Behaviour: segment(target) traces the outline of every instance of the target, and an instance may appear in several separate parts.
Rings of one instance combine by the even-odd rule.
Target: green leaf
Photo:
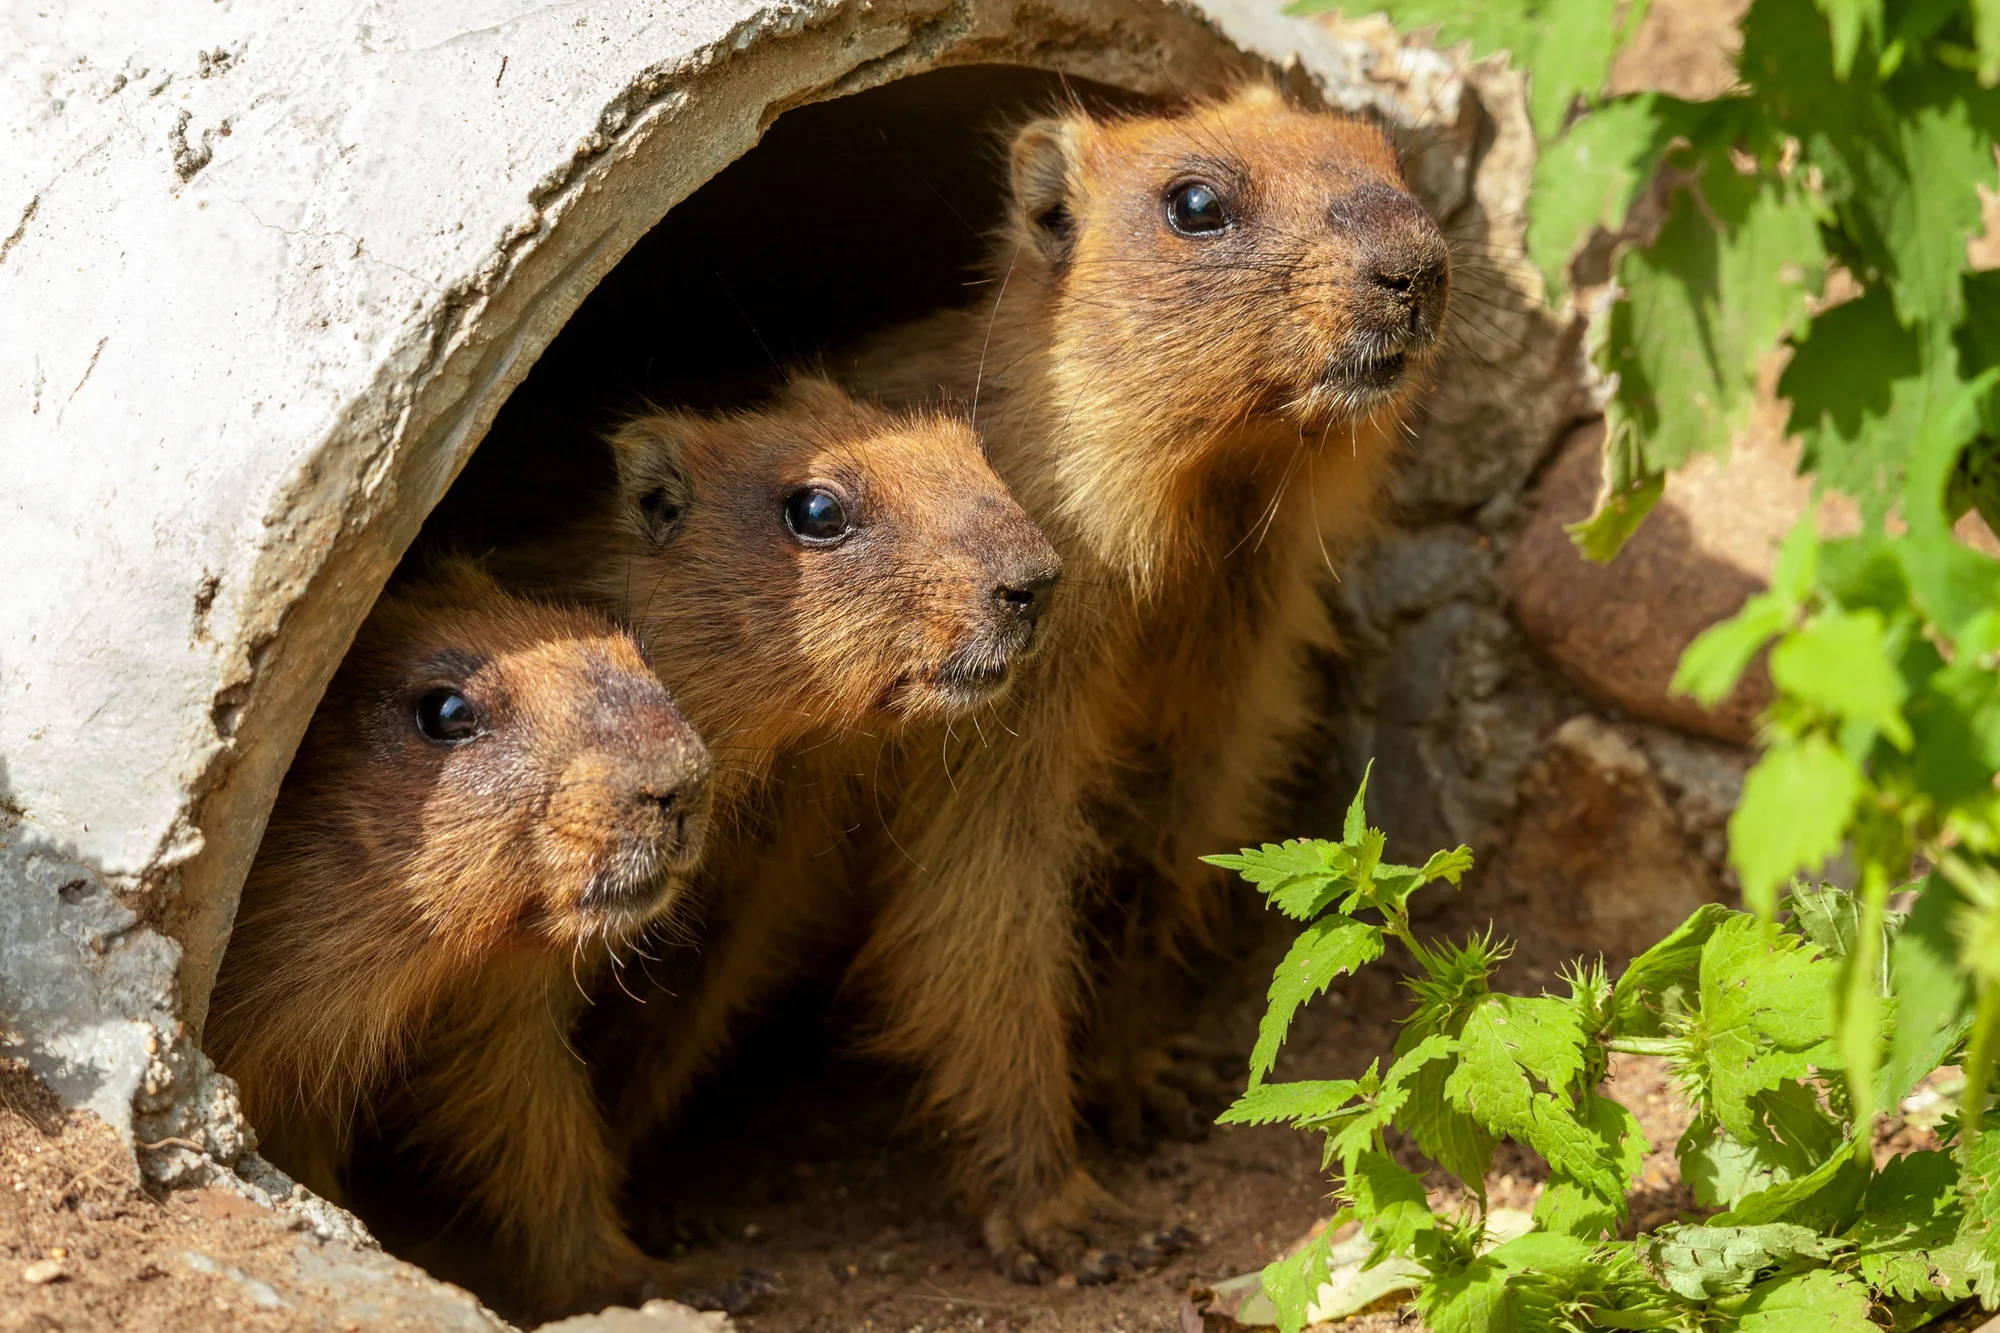
[[[1844,1243],[1820,1236],[1806,1227],[1794,1225],[1730,1226],[1668,1224],[1640,1242],[1648,1264],[1670,1290],[1690,1301],[1710,1301],[1727,1294],[1749,1290],[1761,1273],[1802,1260],[1825,1262],[1840,1252]]]
[[[1803,948],[1797,937],[1737,913],[1717,928],[1702,952],[1699,984],[1700,1012],[1688,1032],[1689,1053],[1678,1068],[1722,1125],[1740,1141],[1750,1142],[1768,1131],[1750,1099],[1833,1061],[1830,1027],[1832,988],[1838,976],[1838,965]]]
[[[1882,43],[1884,24],[1882,0],[1818,0],[1819,7],[1829,20],[1834,52],[1834,68],[1837,77],[1845,82],[1850,76],[1864,30],[1872,36],[1877,47]]]
[[[1415,1235],[1437,1227],[1422,1180],[1385,1154],[1371,1151],[1360,1155],[1344,1180],[1343,1190],[1352,1201],[1356,1215],[1374,1246],[1368,1267],[1388,1256],[1409,1256]]]
[[[1308,920],[1320,913],[1341,890],[1354,884],[1352,857],[1342,847],[1319,840],[1294,839],[1280,844],[1265,844],[1260,848],[1243,848],[1239,854],[1220,854],[1201,857],[1203,862],[1236,872],[1266,896],[1269,904],[1293,919]]]
[[[1456,1061],[1432,1061],[1417,1069],[1409,1084],[1410,1096],[1397,1125],[1414,1139],[1421,1151],[1470,1188],[1476,1194],[1483,1190],[1483,1182],[1494,1152],[1494,1139],[1469,1115],[1454,1106],[1444,1091],[1456,1066]]]
[[[1982,83],[1990,87],[2000,82],[2000,0],[1971,0],[1971,10],[1979,60],[1979,77]]]
[[[1622,1218],[1622,1200],[1615,1204],[1599,1192],[1565,1175],[1553,1172],[1535,1202],[1533,1215],[1535,1224],[1551,1235],[1594,1242],[1604,1234],[1615,1231]]]
[[[1518,1297],[1509,1287],[1506,1270],[1489,1258],[1481,1258],[1458,1270],[1437,1274],[1419,1290],[1417,1303],[1425,1328],[1432,1333],[1514,1333],[1521,1327]]]
[[[1610,100],[1571,125],[1560,138],[1542,145],[1535,167],[1526,240],[1527,250],[1544,275],[1551,303],[1560,305],[1567,290],[1568,264],[1594,230],[1619,231],[1635,198],[1653,174],[1660,156],[1685,116],[1671,99],[1649,94]]]
[[[1955,1245],[1962,1269],[1988,1309],[2000,1304],[2000,1134],[1988,1130],[1961,1144],[1956,1153],[1959,1169],[1960,1226]]]
[[[1811,734],[1799,740],[1785,739],[1767,751],[1745,779],[1740,804],[1729,820],[1730,858],[1739,875],[1746,901],[1766,916],[1775,910],[1777,890],[1797,872],[1815,870],[1841,847],[1852,808],[1864,789],[1862,775],[1851,759],[1821,736]]]
[[[1882,617],[1874,611],[1845,612],[1835,609],[1820,613],[1801,630],[1785,637],[1771,653],[1770,668],[1774,684],[1788,695],[1842,718],[1860,721],[1877,730],[1899,748],[1908,751],[1913,741],[1902,711],[1908,690],[1890,655]]]
[[[1294,1254],[1266,1266],[1262,1275],[1263,1290],[1276,1308],[1278,1325],[1284,1333],[1297,1333],[1304,1328],[1312,1299],[1327,1278],[1331,1228],[1327,1229]]]
[[[1422,882],[1444,879],[1456,887],[1462,876],[1473,868],[1474,858],[1470,848],[1462,844],[1454,850],[1434,853],[1426,862],[1420,872]]]
[[[1901,174],[1885,191],[1867,196],[1892,262],[1886,277],[1900,318],[1909,327],[1928,323],[1947,328],[1957,324],[1964,310],[1960,278],[1968,266],[1967,239],[1981,229],[1980,202],[1973,182],[1994,183],[1995,171],[1990,127],[1976,124],[1965,99],[1951,98],[1902,108],[1894,123]]]
[[[1949,1153],[1927,1150],[1891,1158],[1869,1184],[1860,1216],[1844,1235],[1857,1249],[1860,1273],[1872,1287],[1900,1300],[1929,1300],[1970,1295],[1970,1284],[1956,1268],[1958,1256],[1944,1253],[1956,1240],[1961,1214],[1957,1193],[1959,1170]]]
[[[1593,513],[1585,519],[1565,525],[1564,530],[1586,558],[1601,564],[1613,559],[1656,505],[1664,490],[1664,475],[1656,472],[1642,472],[1628,478],[1614,477],[1600,493]],[[1636,444],[1630,444],[1628,431],[1619,437],[1607,439],[1607,451],[1636,452]]]
[[[1323,992],[1334,979],[1380,957],[1383,947],[1380,928],[1344,917],[1332,916],[1313,923],[1302,932],[1276,970],[1268,994],[1268,1005],[1251,1058],[1250,1081],[1254,1087],[1273,1067],[1295,1011],[1309,999]]]
[[[1758,594],[1749,598],[1736,616],[1704,629],[1684,650],[1669,687],[1672,694],[1692,696],[1711,709],[1731,693],[1754,658],[1773,639],[1789,628],[1793,610],[1770,594]]]
[[[1367,831],[1365,812],[1365,798],[1374,760],[1371,758],[1364,767],[1364,772],[1344,819],[1342,843],[1350,847],[1359,843]]]
[[[1841,1151],[1830,1157],[1808,1175],[1768,1187],[1739,1199],[1728,1212],[1713,1218],[1713,1224],[1750,1227],[1779,1223],[1795,1224],[1819,1231],[1832,1230],[1845,1223],[1862,1197],[1870,1178],[1871,1167],[1850,1151]]]
[[[1796,351],[1779,380],[1778,392],[1791,402],[1789,429],[1805,439],[1801,467],[1815,472],[1818,485],[1855,497],[1871,520],[1886,512],[1902,484],[1903,463],[1930,390],[1918,338],[1901,324],[1887,290],[1878,287],[1816,316],[1795,342]]]
[[[1361,1084],[1355,1080],[1325,1080],[1273,1084],[1261,1083],[1253,1086],[1218,1118],[1218,1123],[1259,1125],[1283,1122],[1310,1128],[1310,1122],[1328,1119],[1347,1108],[1360,1091]]]
[[[1704,904],[1676,929],[1629,964],[1614,988],[1611,1006],[1612,1030],[1615,1036],[1660,1037],[1670,1030],[1666,1020],[1684,1014],[1697,989],[1702,950],[1717,927],[1733,915],[1720,904]]]
[[[1737,1333],[1798,1333],[1808,1329],[1815,1333],[1879,1333],[1879,1329],[1869,1317],[1869,1293],[1865,1284],[1823,1268],[1779,1277],[1756,1287],[1738,1309]]]
[[[1898,1001],[1888,1060],[1883,1073],[1883,1109],[1893,1111],[1924,1076],[1934,1069],[1969,1028],[1973,1007],[1973,991],[1956,966],[1957,944],[1949,920],[1959,901],[1955,889],[1941,877],[1933,875],[1925,879],[1910,913],[1890,948],[1891,985]]]
[[[1689,189],[1677,192],[1667,218],[1651,247],[1630,251],[1618,265],[1618,280],[1628,299],[1614,307],[1599,358],[1600,369],[1619,378],[1606,415],[1611,438],[1631,432],[1642,464],[1634,473],[1657,473],[1680,465],[1697,453],[1725,451],[1748,420],[1761,366],[1781,338],[1805,321],[1807,297],[1818,290],[1825,259],[1813,203],[1807,193],[1770,175],[1741,176],[1725,151],[1713,151],[1702,161],[1699,201]]]
[[[1780,910],[1792,914],[1787,927],[1797,930],[1823,954],[1833,958],[1845,958],[1852,949],[1860,919],[1860,913],[1852,893],[1833,885],[1796,882],[1780,904]]]

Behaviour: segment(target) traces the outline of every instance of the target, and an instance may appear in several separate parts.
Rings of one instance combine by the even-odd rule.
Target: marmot
[[[236,1082],[268,1156],[318,1192],[340,1200],[351,1133],[366,1122],[425,1156],[491,1232],[512,1298],[536,1311],[561,1312],[606,1293],[638,1294],[651,1269],[617,1216],[618,1159],[607,1139],[587,1071],[568,1045],[589,973],[674,905],[703,840],[710,786],[708,753],[630,638],[598,613],[522,600],[467,563],[451,562],[428,582],[378,602],[320,704],[282,790],[244,894],[215,990],[207,1049]]]
[[[960,1184],[987,1204],[984,1233],[1004,1270],[1027,1281],[1071,1260],[1087,1223],[1109,1203],[1076,1158],[1077,1045],[1111,1054],[1094,1076],[1116,1083],[1145,1077],[1132,1034],[1088,1033],[1081,913],[1105,884],[1149,884],[1128,909],[1136,951],[1158,955],[1215,911],[1226,889],[1196,858],[1267,837],[1268,789],[1307,723],[1307,650],[1333,641],[1318,580],[1372,525],[1405,408],[1438,344],[1451,276],[1446,241],[1406,185],[1397,152],[1381,129],[1351,117],[1290,107],[1271,89],[1252,88],[1172,114],[1100,118],[1077,112],[1031,122],[1012,138],[1010,213],[992,259],[991,299],[884,335],[834,370],[849,388],[900,405],[946,398],[973,403],[995,469],[1060,550],[1070,580],[1092,592],[1093,605],[1061,607],[1055,643],[1017,681],[1005,729],[902,752],[891,855],[877,866],[885,898],[856,970],[883,1008],[877,1046],[922,1067],[926,1101],[958,1143]],[[1096,1012],[1136,1012],[1130,960],[1097,981]]]
[[[721,1047],[735,1013],[795,966],[795,947],[844,910],[841,866],[859,844],[846,813],[868,797],[875,751],[886,739],[997,699],[1034,650],[1062,566],[1050,542],[1007,493],[965,420],[931,412],[900,414],[854,400],[822,378],[797,376],[763,409],[718,417],[660,410],[634,418],[611,437],[619,481],[609,510],[518,561],[524,577],[588,596],[634,626],[662,678],[717,754],[717,834],[701,872],[700,958],[677,951],[604,992],[591,1039],[620,1108],[615,1120],[635,1140],[667,1117]]]

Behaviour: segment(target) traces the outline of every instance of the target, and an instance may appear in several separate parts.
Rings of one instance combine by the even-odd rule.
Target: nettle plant
[[[1933,1270],[1996,1304],[1991,1224],[1992,1138],[1984,1134],[2000,1031],[2000,564],[1956,541],[1951,526],[1970,507],[2000,530],[2000,271],[1973,271],[1967,242],[1981,227],[1980,185],[1993,188],[2000,100],[2000,0],[1754,0],[1743,19],[1737,84],[1712,100],[1604,92],[1613,60],[1642,22],[1646,0],[1386,0],[1389,17],[1485,55],[1506,49],[1529,75],[1529,111],[1540,144],[1527,244],[1552,299],[1565,299],[1573,259],[1593,237],[1611,240],[1610,307],[1593,323],[1594,355],[1609,384],[1604,488],[1595,514],[1572,530],[1586,556],[1610,560],[1661,495],[1666,474],[1700,451],[1724,451],[1746,423],[1762,376],[1782,361],[1777,385],[1817,485],[1858,502],[1860,533],[1823,541],[1810,514],[1785,542],[1771,588],[1688,648],[1675,686],[1713,704],[1766,652],[1777,695],[1730,829],[1730,857],[1753,915],[1693,923],[1633,964],[1614,987],[1579,969],[1567,1000],[1481,999],[1464,1010],[1506,1017],[1524,1085],[1483,1111],[1478,1082],[1506,1068],[1466,1050],[1416,1058],[1441,1027],[1431,993],[1461,995],[1494,961],[1488,943],[1438,955],[1415,948],[1420,1006],[1395,1067],[1358,1095],[1477,1192],[1473,1139],[1444,1136],[1442,1124],[1513,1135],[1551,1161],[1537,1236],[1589,1240],[1623,1205],[1605,1182],[1633,1148],[1593,1085],[1603,1050],[1720,1039],[1705,980],[1711,967],[1740,966],[1746,990],[1781,972],[1819,997],[1767,1032],[1757,1009],[1724,1047],[1778,1081],[1744,1091],[1733,1071],[1665,1045],[1723,1150],[1683,1143],[1683,1167],[1734,1224],[1805,1226],[1827,1253],[1723,1247],[1763,1282],[1694,1308],[1670,1281],[1663,1314],[1569,1318],[1575,1327],[1708,1327],[1776,1317],[1726,1304],[1774,1287],[1911,1325],[1926,1294],[1867,1266],[1879,1238],[1851,1235],[1829,1203],[1795,1217],[1703,1181],[1708,1160],[1759,1161],[1763,1190],[1860,1188],[1868,1217],[1911,1215],[1875,1192],[1937,1205],[1916,1234],[1939,1236],[1949,1215],[1964,1256]],[[1952,1153],[1876,1174],[1862,1169],[1873,1122],[1941,1061],[1965,1069]],[[1433,1284],[1424,1301],[1464,1310],[1518,1282],[1505,1247],[1479,1256],[1471,1222],[1381,1244],[1464,1258],[1463,1298]],[[1829,936],[1804,906],[1778,926],[1785,887],[1845,849],[1857,870],[1855,892],[1829,898],[1823,915],[1849,924]],[[1291,844],[1242,858],[1278,904],[1331,908],[1294,886],[1275,897],[1284,858],[1375,856],[1352,826],[1342,844]],[[1372,937],[1325,925],[1362,962],[1386,934],[1408,935],[1399,899],[1368,869],[1350,906],[1383,915]],[[1573,1271],[1603,1284],[1674,1272],[1662,1249],[1639,1247]],[[1357,1216],[1375,1216],[1371,1159],[1358,1131],[1334,1136]],[[1535,1048],[1561,1012],[1584,1034],[1574,1070]],[[1297,988],[1350,963],[1319,951],[1299,958],[1317,970],[1273,986],[1274,1022]],[[1672,958],[1697,980],[1655,1005],[1645,977]],[[1596,1224],[1561,1220],[1592,1189]],[[1266,1032],[1253,1072],[1268,1073],[1277,1038]],[[1907,919],[1891,919],[1891,896],[1915,888]],[[1339,8],[1339,0],[1303,0],[1292,12]]]
[[[1456,884],[1473,862],[1466,847],[1435,855],[1421,868],[1386,863],[1384,834],[1365,825],[1365,776],[1338,841],[1300,840],[1206,859],[1240,873],[1281,913],[1309,923],[1275,973],[1245,1092],[1223,1123],[1286,1123],[1325,1135],[1325,1165],[1338,1167],[1341,1211],[1318,1237],[1262,1274],[1284,1331],[1297,1333],[1327,1278],[1334,1227],[1356,1220],[1371,1246],[1366,1268],[1401,1259],[1421,1270],[1415,1301],[1431,1333],[1527,1333],[1540,1330],[1642,1329],[1849,1333],[1916,1328],[1968,1297],[2000,1298],[2000,1136],[1946,1122],[1941,1147],[1874,1161],[1872,1109],[1849,1092],[1854,1071],[1836,1020],[1858,965],[1881,1012],[1896,1016],[1891,979],[1944,966],[1930,895],[1908,916],[1868,913],[1862,900],[1838,887],[1794,885],[1776,921],[1710,904],[1611,979],[1602,961],[1576,964],[1562,976],[1568,994],[1527,997],[1491,992],[1488,980],[1509,949],[1486,934],[1453,946],[1419,941],[1409,926],[1408,897],[1434,880]],[[1267,1082],[1296,1011],[1340,976],[1380,958],[1391,939],[1410,954],[1412,1006],[1386,1073],[1377,1061],[1360,1079]],[[1647,1144],[1632,1114],[1599,1091],[1614,1051],[1663,1056],[1697,1115],[1676,1150],[1684,1180],[1716,1216],[1619,1240]],[[1528,1232],[1498,1244],[1489,1233],[1485,1177],[1502,1136],[1539,1153],[1550,1169]],[[1916,1080],[1965,1053],[1965,1024],[1936,1025],[1926,1009],[1906,1042],[1902,1023],[1886,1024],[1895,1080]],[[1425,1182],[1392,1155],[1392,1128],[1459,1182],[1460,1207],[1434,1210]]]

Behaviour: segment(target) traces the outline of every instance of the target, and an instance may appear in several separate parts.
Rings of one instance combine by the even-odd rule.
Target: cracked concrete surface
[[[90,1107],[128,1139],[156,1181],[217,1184],[308,1212],[315,1230],[346,1225],[256,1162],[230,1086],[197,1050],[208,989],[269,805],[316,700],[387,575],[513,388],[590,289],[668,209],[748,148],[783,110],[945,64],[1025,63],[1145,91],[1199,90],[1262,69],[1317,83],[1332,102],[1451,132],[1463,123],[1459,79],[1438,56],[1400,51],[1394,79],[1371,78],[1377,49],[1280,16],[1266,0],[709,0],[537,5],[514,0],[384,0],[145,7],[84,1],[10,8],[0,20],[0,310],[0,680],[0,1037],[73,1105]],[[1421,167],[1434,200],[1464,194],[1468,142]]]

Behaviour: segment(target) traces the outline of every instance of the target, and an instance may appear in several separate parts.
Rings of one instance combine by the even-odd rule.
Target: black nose
[[[1348,193],[1330,209],[1333,226],[1356,246],[1358,277],[1372,294],[1369,312],[1379,324],[1402,330],[1417,341],[1427,342],[1437,334],[1448,295],[1450,275],[1449,249],[1440,230],[1420,204],[1408,193],[1382,184],[1368,184]]]
[[[1059,571],[1043,569],[1025,573],[1004,581],[995,589],[995,596],[1007,614],[1033,622],[1045,613],[1052,600],[1054,589],[1059,579]]]

